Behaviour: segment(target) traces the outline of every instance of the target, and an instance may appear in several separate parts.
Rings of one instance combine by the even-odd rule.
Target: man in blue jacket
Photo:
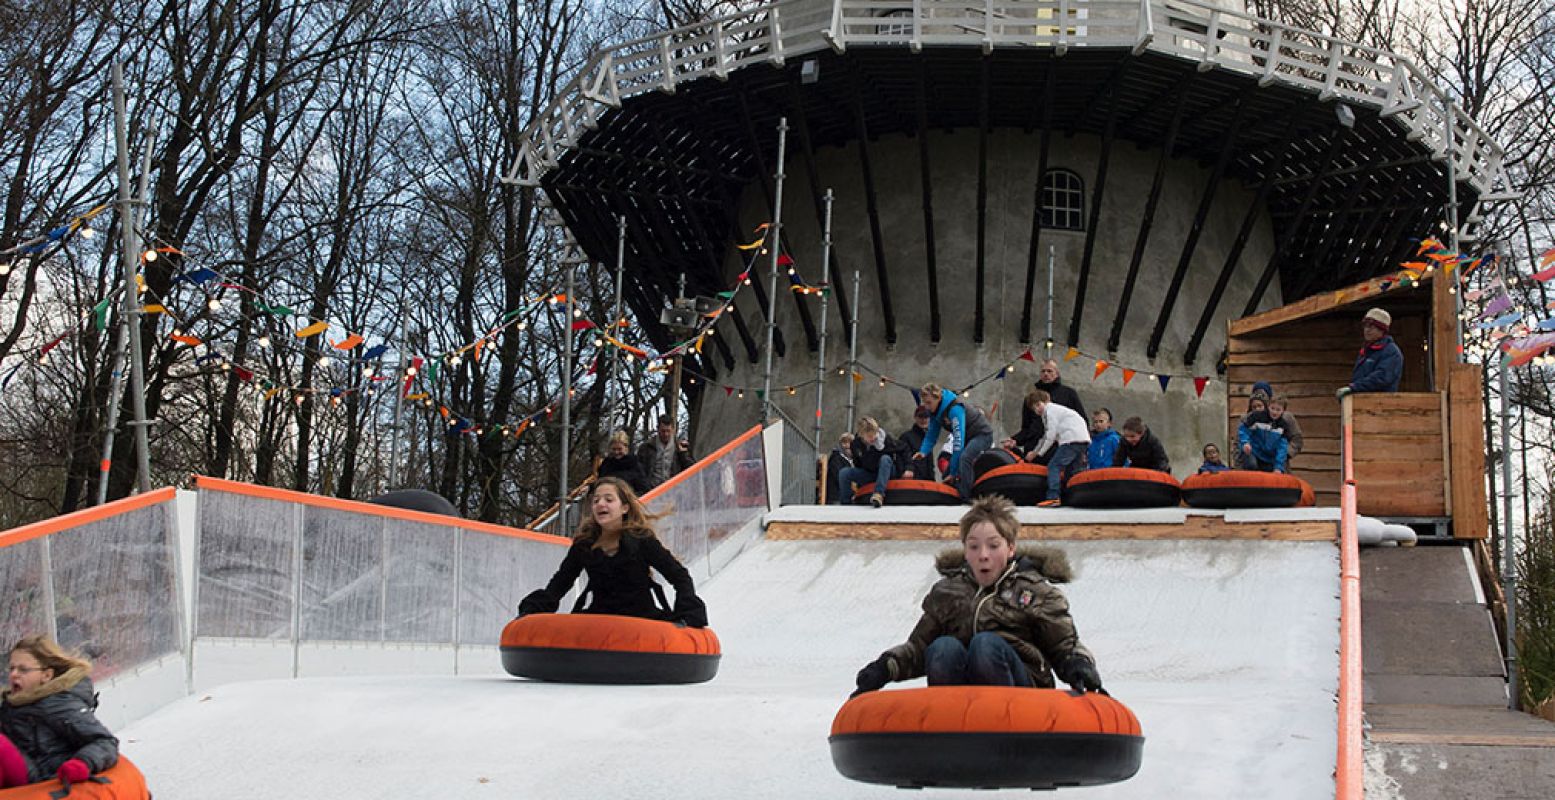
[[[1403,367],[1402,353],[1389,334],[1391,315],[1383,309],[1373,308],[1368,311],[1363,320],[1363,334],[1365,343],[1360,350],[1352,374],[1352,381],[1336,393],[1340,398],[1352,392],[1397,392]]]

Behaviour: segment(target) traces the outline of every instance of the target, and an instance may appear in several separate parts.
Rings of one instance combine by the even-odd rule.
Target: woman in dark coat
[[[696,594],[690,573],[657,538],[648,515],[630,486],[617,477],[602,477],[591,490],[588,503],[589,515],[583,520],[562,563],[546,587],[526,595],[519,607],[519,615],[554,612],[581,573],[587,572],[588,582],[574,607],[573,612],[623,615],[671,621],[692,627],[707,626],[706,606]],[[661,587],[651,577],[650,568],[660,573],[676,591],[673,605],[667,604]]]
[[[601,460],[597,472],[598,477],[616,477],[626,481],[638,495],[647,492],[650,487],[647,474],[638,458],[630,450],[630,440],[626,431],[616,431],[610,437],[607,453]]]
[[[89,676],[91,663],[67,653],[47,636],[35,635],[20,639],[9,655],[9,684],[0,703],[0,788],[9,788],[56,778],[66,783],[79,783],[113,766],[118,761],[118,741],[94,715],[97,702]]]

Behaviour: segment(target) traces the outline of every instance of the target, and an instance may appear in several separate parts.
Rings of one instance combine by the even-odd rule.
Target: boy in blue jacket
[[[1243,454],[1242,463],[1243,468],[1257,471],[1286,473],[1289,453],[1289,426],[1282,416],[1275,416],[1267,409],[1247,415],[1239,426],[1238,433],[1239,444]],[[1276,406],[1282,409],[1288,405],[1287,397],[1281,396],[1270,401],[1270,406]]]
[[[977,407],[967,405],[957,394],[934,383],[924,384],[920,391],[921,407],[928,409],[931,415],[928,427],[912,468],[916,475],[930,463],[929,459],[942,429],[948,430],[953,445],[945,481],[955,486],[963,499],[969,498],[973,483],[973,463],[975,455],[992,447],[993,430],[983,413]]]

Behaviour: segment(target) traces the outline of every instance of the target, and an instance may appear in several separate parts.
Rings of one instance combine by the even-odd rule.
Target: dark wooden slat
[[[881,310],[885,331],[887,344],[894,345],[897,339],[889,285],[889,279],[875,186],[869,153],[869,134],[863,107],[863,100],[856,71],[849,71],[852,82],[852,99],[860,164],[866,196],[866,203],[875,260]]]
[[[938,343],[941,338],[941,319],[937,286],[937,249],[936,245],[927,119],[928,67],[927,58],[919,63],[917,103],[917,135],[919,144],[922,196],[922,207],[925,235],[925,259],[931,342]]]
[[[1168,166],[1172,159],[1173,151],[1183,115],[1186,110],[1185,93],[1191,85],[1196,72],[1191,72],[1181,82],[1174,94],[1176,98],[1166,136],[1156,166],[1124,284],[1107,343],[1107,350],[1112,353],[1117,350],[1130,305],[1139,270],[1153,223]]]
[[[1107,170],[1116,129],[1117,103],[1113,101],[1108,103],[1108,107],[1095,179],[1092,184],[1092,200],[1073,309],[1067,341],[1070,346],[1078,346],[1083,317],[1085,300],[1097,233],[1100,227],[1099,221],[1103,195],[1106,185]]]
[[[1032,304],[1042,229],[1041,216],[1043,201],[1043,187],[1049,167],[1050,142],[1052,129],[1052,101],[1058,61],[1050,61],[1045,71],[1042,106],[1041,129],[1037,175],[1034,188],[1034,200],[1026,279],[1022,307],[1022,317],[1019,340],[1025,345],[1031,342]]]
[[[1157,356],[1166,327],[1175,308],[1177,298],[1185,279],[1215,196],[1231,158],[1244,117],[1247,93],[1243,92],[1236,101],[1232,120],[1223,141],[1220,153],[1202,194],[1167,292],[1147,346],[1147,357],[1153,360]]]
[[[977,223],[975,269],[976,273],[974,329],[974,342],[980,344],[984,342],[985,314],[987,198],[987,172],[989,128],[988,117],[990,70],[990,57],[985,54],[980,63],[978,145],[978,172],[976,214]]]

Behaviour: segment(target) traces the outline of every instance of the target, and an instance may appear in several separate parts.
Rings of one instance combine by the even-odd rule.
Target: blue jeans
[[[1008,642],[996,633],[986,631],[973,635],[969,646],[964,646],[954,637],[942,636],[934,640],[925,651],[925,665],[928,685],[980,685],[1033,687],[1034,683],[1028,669]]]
[[[884,494],[887,484],[894,474],[894,461],[889,455],[882,455],[875,475],[871,476],[866,468],[858,467],[848,467],[841,470],[839,480],[842,485],[839,494],[846,498],[843,502],[851,502],[853,484],[863,485],[874,479],[877,492]]]
[[[991,434],[981,434],[965,441],[963,449],[960,453],[958,467],[957,488],[963,500],[970,498],[975,480],[974,463],[976,456],[992,447],[992,439]]]
[[[1064,480],[1086,468],[1085,462],[1088,445],[1083,443],[1060,444],[1054,451],[1048,462],[1047,500],[1058,500]]]

